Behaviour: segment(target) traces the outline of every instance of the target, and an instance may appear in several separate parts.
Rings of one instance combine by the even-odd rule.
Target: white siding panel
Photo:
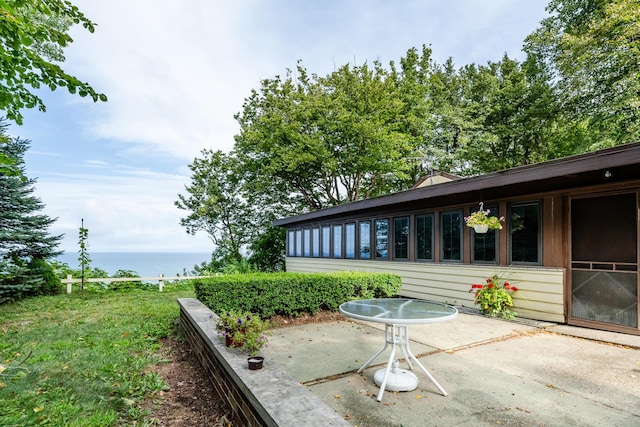
[[[291,257],[286,259],[287,271],[308,273],[317,272],[359,271],[394,273],[402,276],[402,287],[399,295],[403,296],[437,301],[465,307],[474,307],[473,296],[469,291],[472,283],[483,283],[487,277],[498,274],[520,290],[514,295],[515,309],[519,317],[562,323],[566,321],[564,311],[564,268],[512,267],[499,267],[472,265],[371,261],[317,258],[301,258]]]

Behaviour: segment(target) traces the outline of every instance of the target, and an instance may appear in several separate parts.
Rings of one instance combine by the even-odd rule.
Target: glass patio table
[[[455,307],[441,303],[416,299],[390,298],[381,299],[357,300],[341,304],[339,308],[341,313],[350,318],[370,322],[385,323],[385,343],[381,350],[371,357],[357,372],[361,372],[368,366],[391,345],[391,353],[386,367],[377,371],[374,376],[374,382],[381,388],[377,396],[377,401],[381,401],[385,389],[392,391],[405,391],[414,390],[418,385],[417,377],[411,372],[399,369],[399,362],[394,360],[397,346],[400,348],[410,369],[413,369],[412,360],[437,387],[444,397],[448,394],[423,365],[418,361],[409,348],[409,325],[443,322],[453,319],[459,314]]]

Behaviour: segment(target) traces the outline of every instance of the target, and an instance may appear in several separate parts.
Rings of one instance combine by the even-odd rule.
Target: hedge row
[[[249,311],[258,314],[263,318],[269,318],[276,314],[288,316],[298,316],[305,313],[316,314],[319,309],[337,311],[340,304],[356,299],[386,298],[397,295],[401,286],[401,276],[383,273],[342,272],[340,273],[262,273],[227,275],[194,281],[195,292],[198,299],[217,314],[231,310]]]

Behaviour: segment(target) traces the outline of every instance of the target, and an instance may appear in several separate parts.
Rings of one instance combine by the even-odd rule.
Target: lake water
[[[160,274],[167,276],[184,275],[183,269],[190,273],[195,265],[199,265],[203,262],[209,262],[211,257],[211,253],[172,253],[160,252],[156,253],[136,252],[89,252],[89,256],[91,260],[90,268],[99,268],[112,275],[118,270],[131,270],[137,273],[141,277],[156,277]],[[57,258],[60,261],[67,264],[74,269],[79,269],[78,253],[74,252],[66,252]]]

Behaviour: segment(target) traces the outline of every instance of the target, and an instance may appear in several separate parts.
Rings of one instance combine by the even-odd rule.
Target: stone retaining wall
[[[232,421],[235,425],[252,427],[263,426],[349,426],[348,423],[275,363],[265,360],[263,369],[252,371],[247,368],[247,355],[237,349],[233,350],[227,349],[217,333],[215,326],[217,315],[196,299],[178,299],[180,310],[180,326],[191,347],[203,366],[219,395],[227,401],[232,411]]]

